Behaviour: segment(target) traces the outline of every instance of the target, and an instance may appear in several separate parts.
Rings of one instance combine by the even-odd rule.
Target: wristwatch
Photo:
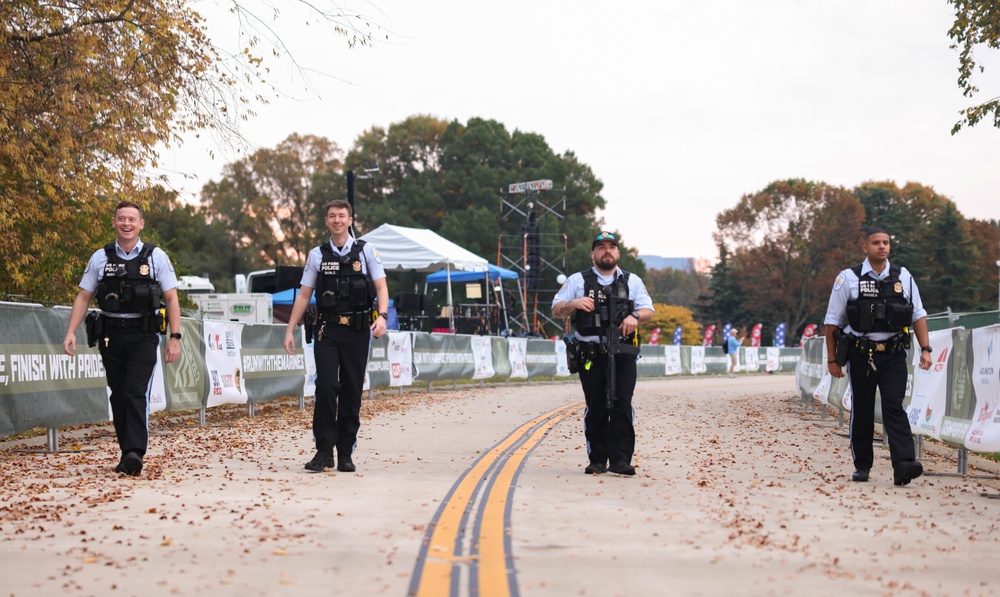
[[[629,314],[637,320],[637,323],[640,319],[639,313],[636,309]]]
[[[387,314],[383,312],[379,312],[378,317],[381,317],[386,319],[387,321]]]
[[[932,347],[928,345],[929,346],[925,346],[921,347],[921,352],[933,353],[932,352]]]
[[[175,339],[179,340],[183,337],[181,333],[171,333],[169,336],[170,339]]]

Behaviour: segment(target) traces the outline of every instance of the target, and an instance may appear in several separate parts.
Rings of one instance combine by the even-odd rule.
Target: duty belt
[[[880,341],[871,340],[864,337],[859,337],[854,340],[853,347],[864,352],[891,354],[904,350],[903,336],[901,334],[891,338]]]
[[[357,323],[366,323],[370,317],[370,312],[363,312],[359,313],[328,313],[320,315],[320,323],[344,326],[353,326]]]
[[[596,359],[601,353],[601,348],[600,344],[592,342],[580,342],[580,346],[581,356],[586,360]]]
[[[586,359],[595,360],[599,358],[603,358],[607,356],[607,348],[600,343],[592,342],[580,342],[581,355]],[[633,345],[629,344],[615,343],[613,346],[618,349],[614,351],[616,356],[620,356],[624,354],[638,354],[638,352],[633,353],[626,350]],[[620,349],[625,346],[626,352]],[[636,346],[635,350],[639,350]]]
[[[118,317],[110,317],[103,314],[102,319],[104,329],[114,328],[121,329],[139,329],[143,328],[145,317],[126,318]]]

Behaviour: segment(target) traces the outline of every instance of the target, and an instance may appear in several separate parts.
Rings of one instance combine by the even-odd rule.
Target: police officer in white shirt
[[[909,329],[912,325],[921,352],[919,368],[929,369],[932,362],[926,316],[916,284],[907,269],[889,262],[890,238],[885,228],[875,227],[866,231],[863,247],[866,257],[864,262],[840,272],[834,284],[825,318],[828,367],[831,376],[844,377],[842,363],[836,358],[839,338],[841,354],[847,349],[846,363],[850,377],[853,399],[850,420],[850,437],[855,470],[851,479],[856,482],[867,482],[874,459],[872,447],[876,388],[880,392],[883,427],[888,437],[895,486],[905,485],[922,474],[923,467],[916,459],[910,426],[903,405],[908,377],[906,351],[910,342]]]
[[[632,401],[637,376],[636,363],[638,351],[615,355],[615,395],[611,407],[607,406],[606,384],[608,373],[608,356],[600,351],[601,336],[610,329],[619,337],[611,341],[632,337],[641,322],[650,321],[653,313],[653,303],[641,279],[619,268],[620,254],[618,242],[613,232],[600,232],[592,243],[593,268],[572,274],[553,299],[552,312],[555,317],[567,318],[572,317],[577,339],[580,343],[582,364],[578,370],[587,405],[584,417],[585,434],[589,461],[584,473],[597,474],[609,471],[624,475],[635,475],[635,468],[631,463],[635,446]],[[619,299],[614,302],[628,305],[628,312],[609,313],[607,295],[601,289],[611,289]]]
[[[76,350],[76,330],[85,318],[92,299],[96,298],[101,312],[95,328],[99,330],[96,340],[106,372],[114,425],[122,456],[114,472],[134,476],[141,473],[148,442],[148,391],[156,360],[162,316],[160,312],[162,295],[170,331],[164,352],[166,363],[173,363],[180,354],[180,310],[176,287],[178,282],[173,268],[165,252],[150,243],[144,243],[138,238],[145,224],[141,207],[134,202],[122,201],[116,206],[113,225],[118,239],[92,254],[80,284],[80,290],[74,302],[63,344],[65,353],[72,356]]]
[[[296,325],[304,317],[315,289],[317,313],[314,352],[317,371],[313,424],[316,454],[305,466],[308,471],[321,472],[334,467],[333,449],[337,449],[336,469],[341,472],[356,472],[353,456],[359,430],[364,379],[371,337],[378,338],[386,333],[388,298],[386,276],[379,253],[372,245],[350,235],[354,208],[345,200],[333,200],[326,205],[325,223],[330,232],[330,241],[310,250],[303,272],[300,291],[293,304],[283,344],[288,354],[295,354]],[[373,305],[378,312],[373,321]]]

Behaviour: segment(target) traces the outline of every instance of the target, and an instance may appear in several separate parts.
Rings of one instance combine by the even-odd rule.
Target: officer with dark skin
[[[167,255],[160,249],[138,239],[145,224],[140,205],[123,200],[117,205],[112,222],[118,240],[92,254],[80,284],[81,289],[74,301],[63,345],[66,355],[74,356],[76,349],[76,331],[84,319],[93,298],[98,300],[102,333],[97,340],[111,393],[110,401],[114,425],[122,456],[114,472],[134,476],[140,474],[148,442],[148,386],[154,370],[159,342],[157,313],[160,307],[160,292],[165,303],[170,334],[164,353],[167,364],[176,361],[180,353],[180,310],[176,287],[177,278]]]
[[[862,248],[866,256],[865,262],[840,272],[835,282],[824,322],[829,372],[833,377],[842,378],[846,374],[836,358],[838,341],[834,334],[847,322],[842,340],[848,347],[847,366],[853,397],[850,421],[851,446],[855,470],[851,479],[856,482],[867,482],[874,459],[873,447],[875,395],[877,389],[881,397],[883,428],[888,437],[895,485],[905,485],[922,474],[922,465],[916,461],[910,425],[903,406],[908,376],[906,346],[909,340],[907,328],[912,326],[920,351],[920,369],[929,369],[932,363],[926,315],[916,283],[906,268],[893,265],[888,261],[891,241],[885,228],[875,227],[866,232]]]

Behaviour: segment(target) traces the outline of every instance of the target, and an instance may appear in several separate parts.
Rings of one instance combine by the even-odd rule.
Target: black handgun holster
[[[86,339],[88,347],[95,347],[99,337],[103,331],[98,328],[102,328],[100,318],[97,312],[93,311],[88,311],[84,321],[86,335]]]
[[[563,337],[563,341],[566,345],[566,356],[568,369],[571,374],[575,374],[579,371],[582,359],[581,348],[579,340],[575,338],[571,339],[567,337]]]
[[[852,337],[844,332],[843,329],[838,327],[839,328],[834,328],[833,332],[835,343],[835,352],[834,359],[838,365],[842,367],[846,366]]]

